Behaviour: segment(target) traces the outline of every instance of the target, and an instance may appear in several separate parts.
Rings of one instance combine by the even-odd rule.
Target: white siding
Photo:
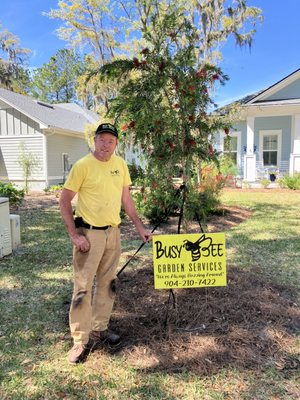
[[[21,135],[22,130],[21,129],[21,113],[19,111],[15,110],[14,111],[14,134],[17,135]]]
[[[23,172],[21,167],[19,163],[20,147],[21,142],[23,142],[27,150],[31,153],[37,157],[39,163],[36,169],[32,175],[32,179],[37,180],[44,180],[43,153],[43,135],[35,135],[33,136],[0,136],[0,180],[5,180],[16,181],[23,180]]]
[[[39,128],[39,124],[18,111],[14,109],[10,108],[0,109],[0,137],[6,136],[29,135],[41,134],[42,133]]]
[[[56,183],[61,183],[63,180],[63,153],[68,154],[70,159],[70,164],[72,165],[79,159],[88,154],[89,150],[87,142],[84,138],[78,138],[71,136],[59,135],[55,135],[47,136],[47,149],[48,167],[48,171],[49,185]]]
[[[0,135],[7,135],[7,125],[6,120],[7,122],[6,115],[6,110],[4,110],[0,109]]]
[[[7,129],[8,135],[13,135],[15,134],[14,129],[14,122],[13,109],[8,109],[6,114],[7,120]]]

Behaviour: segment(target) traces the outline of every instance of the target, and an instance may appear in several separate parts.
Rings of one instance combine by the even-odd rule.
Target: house
[[[19,159],[21,151],[30,154],[38,162],[29,180],[30,190],[40,190],[55,184],[63,183],[70,168],[73,163],[90,151],[84,136],[84,129],[87,124],[95,124],[99,119],[98,115],[75,104],[48,104],[17,93],[0,88],[0,181],[9,181],[22,187],[24,183],[24,174]]]
[[[300,172],[300,68],[275,84],[253,96],[249,96],[241,102],[241,115],[240,120],[235,122],[230,133],[231,140],[230,144],[231,155],[234,159],[244,181],[254,182],[264,178],[268,178],[271,172],[281,176],[288,174],[292,175],[296,172]],[[220,133],[217,139],[217,149],[226,153],[226,133]]]

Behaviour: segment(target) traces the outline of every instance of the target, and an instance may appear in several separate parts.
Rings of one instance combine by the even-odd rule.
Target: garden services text
[[[152,237],[153,247],[154,277],[154,285],[155,289],[188,288],[215,286],[226,286],[226,258],[225,237],[225,233],[201,233],[199,234],[156,235]]]

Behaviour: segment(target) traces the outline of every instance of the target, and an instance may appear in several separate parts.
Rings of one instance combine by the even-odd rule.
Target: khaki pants
[[[86,236],[90,244],[90,249],[87,253],[83,253],[74,248],[73,253],[74,279],[74,288],[69,317],[71,334],[75,344],[86,344],[91,330],[103,331],[107,328],[113,307],[115,296],[114,280],[121,252],[120,243],[120,231],[118,227],[112,227],[105,230],[92,230],[81,228],[81,233]],[[95,277],[95,289],[92,297],[92,292],[94,281]]]

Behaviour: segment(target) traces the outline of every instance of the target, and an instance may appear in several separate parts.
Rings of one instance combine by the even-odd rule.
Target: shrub
[[[270,180],[266,178],[262,179],[261,179],[259,183],[265,188],[267,188],[269,186],[270,182]]]
[[[300,173],[296,173],[292,176],[289,176],[287,175],[281,178],[280,177],[279,184],[280,186],[284,188],[288,188],[294,190],[300,190]]]
[[[177,189],[173,185],[171,180],[163,182],[159,185],[153,181],[148,187],[143,186],[135,193],[133,195],[138,213],[142,215],[148,219],[153,223],[163,222],[167,220],[169,215],[175,211],[180,207],[180,200],[179,196],[176,196]]]
[[[218,195],[215,191],[215,186],[211,187],[202,185],[201,191],[194,191],[189,194],[189,201],[186,206],[185,212],[190,220],[195,220],[195,217],[199,217],[200,221],[206,223],[208,216],[216,211],[220,204],[220,201]]]
[[[5,197],[9,198],[9,202],[11,206],[19,206],[22,202],[25,194],[25,190],[23,189],[19,189],[12,184],[13,183],[8,183],[0,182],[0,197]]]
[[[60,197],[59,196],[63,188],[63,185],[59,184],[60,185],[53,185],[43,190],[47,193],[51,193],[56,195],[56,197]]]
[[[163,176],[164,170],[156,170],[153,167],[143,179],[136,181],[141,188],[133,194],[137,211],[148,219],[153,223],[157,223],[161,221],[166,221],[170,215],[177,213],[181,208],[183,200],[182,196],[183,192],[179,193],[178,185],[174,183],[173,175]],[[206,220],[207,216],[217,208],[219,204],[219,195],[227,178],[222,175],[211,165],[207,165],[201,169],[201,183],[197,183],[197,174],[195,173],[190,187],[185,194],[185,201],[183,213],[184,220],[194,221],[197,214],[201,221]]]
[[[225,175],[220,171],[212,164],[207,164],[202,168],[201,173],[200,190],[201,192],[206,191],[211,191],[215,192],[215,196],[218,197],[220,193],[221,189],[223,189],[228,178],[228,175]]]
[[[195,190],[193,195],[194,197],[193,201],[194,205],[193,209],[200,217],[200,219],[205,221],[210,214],[215,212],[218,207],[220,203],[220,194],[226,183],[228,176],[223,174],[212,164],[207,164],[202,168],[201,173],[200,192]]]
[[[144,176],[144,171],[142,167],[135,164],[129,164],[128,167],[131,179],[133,184],[135,185],[137,182],[137,180],[139,180],[143,178]]]
[[[230,156],[226,155],[225,155],[221,158],[220,163],[220,170],[221,174],[227,177],[228,176],[237,176],[239,173],[239,169]]]

